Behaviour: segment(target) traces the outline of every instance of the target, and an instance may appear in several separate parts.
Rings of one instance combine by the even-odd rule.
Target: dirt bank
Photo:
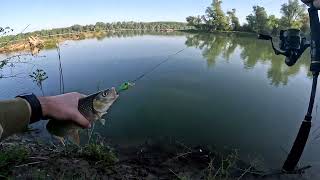
[[[79,40],[89,38],[105,36],[107,32],[81,32],[77,33],[72,33],[60,34],[48,36],[35,36],[38,38],[42,41],[43,48],[47,49],[54,48],[55,48],[57,43],[60,43],[69,40]],[[0,46],[0,53],[8,53],[22,51],[33,51],[33,47],[31,46],[28,38],[20,40],[8,42],[5,46]]]
[[[45,142],[29,134],[21,136],[14,136],[0,143],[0,174],[1,178],[25,179],[178,179],[182,180],[193,179],[205,179],[209,180],[220,179],[255,179],[259,178],[268,179],[308,179],[313,177],[306,175],[276,175],[263,177],[266,173],[258,170],[254,163],[247,164],[239,159],[237,151],[233,150],[224,153],[220,153],[209,147],[189,147],[180,142],[170,139],[153,140],[137,146],[126,146],[114,145],[101,139],[97,139],[90,143],[82,146],[68,144],[65,146],[50,142]]]
[[[0,146],[1,151],[0,156],[0,174],[2,178],[12,177],[18,179],[34,178],[39,179],[232,179],[255,178],[262,174],[262,172],[257,171],[253,164],[247,164],[241,161],[238,157],[237,151],[232,151],[221,154],[208,147],[188,147],[181,142],[165,139],[153,141],[149,141],[142,145],[126,147],[125,146],[113,145],[100,139],[83,146],[78,146],[70,144],[65,146],[44,142],[28,135],[22,136],[14,136],[2,142]]]

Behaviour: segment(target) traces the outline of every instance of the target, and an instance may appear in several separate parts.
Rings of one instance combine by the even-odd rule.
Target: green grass
[[[14,146],[7,149],[1,150],[0,153],[0,175],[3,176],[8,176],[10,170],[9,168],[13,166],[17,165],[28,159],[29,153],[29,151],[25,148],[21,146]]]
[[[113,164],[117,162],[118,160],[115,154],[107,147],[103,145],[95,144],[88,144],[82,149],[81,156],[82,156],[87,159],[95,161],[100,161],[106,164]]]

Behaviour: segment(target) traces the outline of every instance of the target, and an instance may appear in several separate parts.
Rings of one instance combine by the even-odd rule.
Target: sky
[[[29,23],[30,25],[25,32],[36,30],[70,26],[74,24],[82,24],[80,25],[93,24],[99,21],[103,22],[126,21],[141,21],[145,22],[156,21],[174,21],[185,22],[185,17],[192,15],[203,15],[206,8],[211,4],[212,0],[3,0],[0,4],[0,27],[10,26],[17,33],[24,29]],[[244,23],[246,16],[252,12],[252,6],[257,5],[264,6],[269,14],[274,14],[280,17],[280,6],[288,0],[223,0],[222,7],[224,11],[230,10],[233,8],[237,8],[237,14],[241,23]]]

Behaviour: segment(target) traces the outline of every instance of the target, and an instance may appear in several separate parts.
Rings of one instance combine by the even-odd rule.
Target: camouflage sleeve
[[[16,98],[16,99],[4,101],[0,101],[0,139],[2,139],[16,133],[22,132],[27,129],[30,120],[31,114],[31,108],[29,104],[26,100],[20,98]]]

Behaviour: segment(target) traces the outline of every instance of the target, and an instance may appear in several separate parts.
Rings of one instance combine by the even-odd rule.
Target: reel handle
[[[265,40],[272,40],[272,37],[268,35],[260,34],[258,34],[258,39]]]

